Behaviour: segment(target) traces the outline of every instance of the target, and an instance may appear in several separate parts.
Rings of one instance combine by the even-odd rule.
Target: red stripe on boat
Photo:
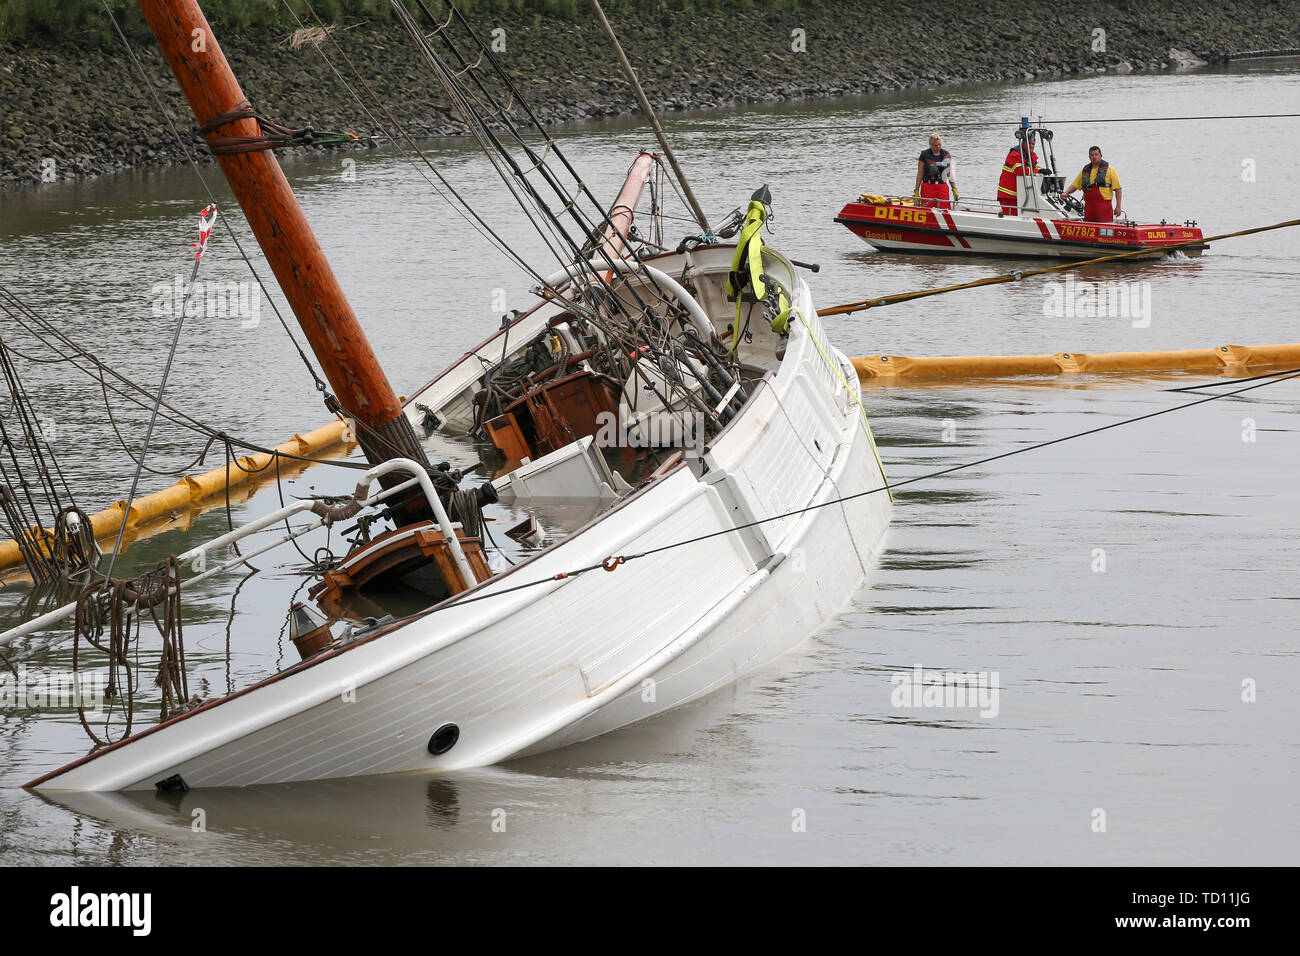
[[[952,231],[953,237],[960,243],[963,248],[969,249],[970,245],[968,241],[960,235],[950,214],[946,210],[942,210],[942,214],[947,224],[948,228]]]

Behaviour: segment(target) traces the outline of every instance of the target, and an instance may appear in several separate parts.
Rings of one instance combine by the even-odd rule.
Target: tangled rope
[[[101,554],[94,533],[92,520],[79,506],[73,505],[64,508],[56,515],[51,548],[51,558],[59,581],[68,581],[88,575],[99,561]]]
[[[146,610],[161,634],[161,650],[155,684],[161,691],[159,722],[195,707],[198,701],[189,697],[183,637],[180,564],[174,555],[153,570],[133,580],[115,580],[86,585],[78,598],[74,619],[73,672],[78,674],[83,642],[107,656],[108,682],[104,693],[106,703],[121,701],[125,723],[121,739],[130,736],[133,724],[138,664],[133,666],[132,657],[138,657],[141,618]],[[95,732],[87,717],[84,702],[78,701],[78,718],[97,749],[113,742],[106,730],[104,738]]]
[[[161,649],[158,672],[155,681],[161,692],[159,723],[172,716],[186,711],[197,705],[197,698],[190,699],[184,654],[180,564],[174,555],[167,558],[163,590],[164,598],[161,602],[161,618],[156,606],[150,606],[150,613],[161,634]]]

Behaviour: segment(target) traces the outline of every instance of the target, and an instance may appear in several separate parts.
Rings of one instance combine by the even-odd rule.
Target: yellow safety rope
[[[871,428],[868,416],[860,397],[861,387],[856,388],[850,387],[842,373],[839,363],[833,361],[800,310],[794,309],[795,313],[807,331],[826,365],[830,368],[840,383],[852,396],[860,411],[867,433],[871,449],[876,460],[887,492],[892,503],[894,499],[893,492],[881,461]]]

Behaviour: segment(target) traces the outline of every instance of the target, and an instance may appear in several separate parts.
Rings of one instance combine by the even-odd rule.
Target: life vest
[[[929,147],[920,156],[920,160],[924,165],[922,182],[926,183],[937,184],[943,183],[950,161],[950,153],[944,149],[937,157]]]
[[[1098,166],[1094,175],[1094,179],[1090,181],[1089,177],[1092,167],[1091,163],[1084,166],[1081,174],[1082,188],[1085,193],[1094,188],[1108,187],[1108,176],[1109,164],[1103,160]]]
[[[747,288],[751,289],[756,300],[763,301],[768,295],[768,288],[764,280],[762,230],[767,219],[771,195],[766,185],[754,193],[749,204],[744,225],[738,238],[728,278],[727,293],[735,298],[736,309],[731,350],[734,354],[740,345],[741,319],[744,307],[742,295]],[[778,286],[776,290],[776,310],[771,319],[771,329],[779,335],[787,334],[792,304]]]

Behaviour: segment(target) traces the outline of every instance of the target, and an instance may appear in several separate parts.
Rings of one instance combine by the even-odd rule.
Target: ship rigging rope
[[[539,284],[544,285],[544,279],[540,272],[530,265],[520,254],[495,232],[443,176],[368,86],[347,57],[343,54],[353,72],[369,94],[384,111],[392,124],[397,135],[394,140],[405,140],[407,161],[443,201],[461,218],[514,265]],[[367,116],[375,127],[382,129],[384,125],[377,120],[364,101],[334,64],[318,42],[315,47],[325,63]],[[431,170],[447,191],[440,187],[413,157],[412,152]],[[302,28],[306,26],[286,0],[281,0]],[[573,307],[556,288],[548,288],[549,292],[568,306]],[[311,10],[318,23],[321,19]],[[331,33],[329,38],[338,46]],[[449,198],[448,191],[455,199]]]
[[[101,383],[101,387],[108,389],[140,408],[149,408],[148,404],[131,391],[152,399],[154,393],[112,368],[82,347],[25,303],[11,290],[0,283],[0,308],[35,338],[53,351],[57,358],[43,360],[26,355],[9,345],[10,351],[34,361],[57,362],[67,361],[75,368]],[[161,406],[173,414],[161,416],[174,424],[213,440],[227,440],[245,450],[274,455],[311,464],[323,464],[363,471],[370,466],[362,462],[324,459],[281,451],[238,438],[199,420],[164,401]],[[47,339],[47,334],[74,353],[65,355],[58,351],[58,346]],[[117,380],[124,388],[105,381],[105,374]],[[84,358],[97,372],[77,362],[77,357]],[[39,330],[28,324],[28,320],[37,323]],[[106,401],[106,408],[111,420],[112,412]],[[136,458],[127,447],[133,462]],[[203,454],[194,460],[201,463]]]
[[[147,89],[157,111],[163,118],[211,202],[216,203],[215,195],[199,168],[196,160],[171,118],[164,108],[154,86],[106,0],[100,0],[116,32],[138,72],[143,87]],[[277,304],[245,250],[227,217],[220,217],[227,232],[257,283],[262,293],[271,306],[282,328],[309,373],[318,392],[328,397],[327,385],[319,375],[294,335]],[[349,466],[341,462],[333,462],[338,465]],[[254,447],[242,442],[245,447]]]
[[[454,3],[446,0],[450,11],[447,22],[440,24],[424,0],[415,1],[428,19],[438,26],[434,32],[462,66],[461,70],[454,72],[453,77],[467,72],[489,107],[489,117],[498,117],[501,124],[525,152],[550,187],[564,199],[564,191],[545,161],[546,154],[552,152],[577,185],[575,195],[570,199],[565,211],[573,207],[579,196],[585,197],[598,214],[598,224],[587,218],[584,223],[575,212],[574,217],[587,234],[596,239],[596,225],[614,229],[610,211],[606,211],[579,175],[506,70]],[[532,126],[545,141],[545,149],[540,157],[529,145],[509,115],[510,108],[516,101]],[[447,28],[454,19],[480,52],[475,64],[469,64],[453,41]],[[476,68],[485,58],[491,67],[492,73],[504,86],[507,96],[505,105],[492,94]],[[429,37],[422,35],[422,42],[427,43]],[[523,178],[516,166],[516,174]],[[399,10],[399,19],[405,11]]]
[[[100,557],[91,526],[84,512],[78,506],[47,433],[23,382],[12,362],[6,342],[0,338],[0,362],[11,398],[11,409],[0,417],[0,440],[8,451],[16,474],[16,483],[0,456],[0,476],[5,484],[0,490],[0,507],[23,561],[35,584],[51,580],[66,582],[88,570]],[[4,420],[11,412],[18,419],[23,443],[31,460],[50,515],[52,531],[47,530]],[[54,476],[66,496],[67,505],[62,504]],[[22,505],[24,497],[31,509],[29,515]]]
[[[58,493],[49,474],[49,467],[46,462],[45,451],[49,452],[49,460],[70,503],[75,505],[76,501],[35,411],[35,406],[26,388],[9,358],[10,347],[0,338],[0,362],[11,398],[11,410],[16,412],[31,456],[46,495],[52,514],[57,517],[59,510]],[[13,449],[7,434],[3,440],[12,453]],[[26,481],[21,483],[26,491]],[[18,467],[16,457],[14,463]]]
[[[598,563],[512,586],[454,600],[414,616],[418,617],[466,604],[503,596],[511,593],[570,578],[599,569],[611,571],[621,564],[684,547],[772,522],[783,520],[827,507],[937,478],[1022,454],[1188,409],[1222,399],[1233,397],[1276,383],[1300,378],[1300,368],[1244,387],[1151,412],[1003,452],[844,496],[834,497],[822,502],[779,514],[773,515],[631,554],[609,556]]]
[[[1019,271],[983,278],[969,282],[945,287],[882,296],[820,310],[817,314],[822,317],[834,316],[956,291],[1009,282],[1078,268],[1104,262],[1123,260],[1143,255],[1150,255],[1154,249],[1148,248],[1109,255],[1037,269]],[[1300,225],[1300,219],[1296,219],[1158,247],[1162,251],[1172,251],[1222,240]]]
[[[139,75],[140,83],[148,92],[159,115],[163,117],[182,153],[186,158],[212,204],[216,205],[216,197],[199,168],[197,161],[170,116],[164,108],[157,92],[134,49],[120,25],[107,0],[100,1]],[[294,335],[258,271],[245,251],[228,218],[222,215],[221,221],[244,262],[250,270],[262,293],[271,306],[280,324],[308,371],[318,392],[328,395],[327,385],[322,379]]]
[[[476,211],[466,202],[418,147],[405,130],[397,121],[385,104],[378,98],[347,55],[332,32],[326,29],[326,35],[335,47],[368,94],[374,100],[409,146],[424,162],[443,185],[464,207],[482,227],[479,231],[490,235],[507,255],[513,259],[557,300],[573,311],[580,311],[576,303],[569,300],[556,288],[547,286],[545,279],[493,231]],[[140,77],[152,98],[155,108],[169,126],[178,145],[209,197],[215,201],[212,191],[198,166],[197,162],[168,114],[163,108],[158,95],[134,49],[107,3],[101,0],[111,23],[133,62]],[[318,391],[326,395],[327,405],[331,411],[340,410],[335,399],[335,406],[330,406],[330,398],[326,386],[317,373],[291,331],[275,301],[271,296],[258,272],[247,255],[228,221],[225,221],[225,226],[246,264],[254,276],[267,299],[271,304],[277,318],[311,375]],[[487,55],[498,74],[502,76],[509,87],[513,98],[517,92],[508,77],[462,16],[453,8],[453,13],[467,29],[474,40]],[[366,113],[374,119],[365,105],[317,44],[317,48],[331,69]],[[309,0],[305,0],[306,6],[319,26],[324,27],[323,22]],[[520,96],[521,104],[535,124],[541,129],[539,122],[526,102]],[[576,175],[566,159],[556,149],[556,153],[572,174]],[[464,214],[439,191],[440,196],[449,203],[458,214],[465,218]],[[595,203],[595,197],[579,182],[580,189]],[[290,11],[301,27],[302,21],[290,7]],[[348,413],[346,409],[340,409],[356,422],[356,416]],[[602,218],[606,223],[610,222],[608,214],[603,214]],[[479,83],[477,74],[472,72],[475,82]],[[421,4],[425,12],[429,12],[427,6]],[[513,129],[507,118],[506,125]],[[616,298],[611,295],[611,300],[618,302]],[[641,324],[634,319],[634,325]],[[598,250],[604,252],[602,245]],[[661,299],[664,294],[660,291]]]
[[[317,25],[322,29],[356,80],[369,97],[383,113],[400,139],[405,141],[408,155],[413,154],[419,158],[447,192],[442,191],[413,159],[411,164],[442,199],[462,218],[531,278],[553,298],[575,313],[582,311],[577,303],[568,298],[556,287],[547,284],[544,276],[494,230],[470,203],[460,194],[419,146],[381,98],[375,93],[331,31],[327,27],[309,0],[304,0],[304,4]],[[343,76],[319,44],[314,44],[327,65],[374,124],[380,126],[361,97]],[[301,28],[306,26],[286,0],[282,1]]]
[[[538,222],[524,197],[501,165],[501,160],[489,146],[484,137],[487,127],[487,122],[452,72],[432,51],[427,40],[404,6],[397,2],[394,6],[405,28],[416,42],[420,52],[434,73],[469,132],[549,251],[562,266],[570,258],[559,251],[553,242],[564,242],[556,233],[558,226],[553,217],[545,216],[546,229]],[[505,154],[504,146],[493,136],[493,144],[500,153]],[[523,180],[523,172],[510,160],[518,179]],[[476,72],[470,69],[470,76],[477,80]],[[537,203],[537,196],[529,196]]]
[[[644,117],[650,124],[669,164],[689,202],[690,207],[703,234],[711,235],[710,225],[689,184],[655,112],[644,91],[634,69],[621,45],[598,0],[589,0],[592,9],[614,52],[627,81],[632,88]]]
[[[540,170],[552,188],[557,188],[553,177],[549,177],[545,158],[555,143],[548,135],[541,157],[530,149],[509,120],[507,110],[515,98],[512,91],[507,104],[502,106],[487,90],[475,67],[466,61],[444,30],[455,17],[454,10],[434,32],[461,62],[461,71],[452,71],[431,48],[426,35],[421,31],[404,7],[394,4],[403,26],[415,41],[422,55],[440,83],[465,126],[549,251],[562,266],[581,248],[573,242],[536,192],[524,178],[526,173],[509,155],[504,145],[491,133],[486,116],[498,118],[524,149],[532,165],[528,171]],[[472,94],[459,81],[459,76],[466,73],[473,80],[482,98],[477,105]],[[502,166],[502,157],[512,168],[517,184]],[[556,243],[568,248],[571,254],[566,255],[556,247]],[[424,7],[425,14],[432,17],[431,11]],[[521,195],[520,184],[527,191]],[[565,211],[573,209],[571,201]],[[540,224],[535,213],[543,217]]]
[[[408,151],[417,155],[455,202],[448,198],[412,160],[412,165],[417,169],[434,190],[459,215],[536,282],[544,284],[544,277],[504,240],[461,195],[443,175],[374,91],[352,62],[332,32],[326,29],[326,35],[364,90],[384,114],[393,128],[407,145]],[[319,44],[314,44],[324,60],[365,112],[374,120],[367,106],[330,60]],[[321,28],[325,30],[325,24],[308,0],[303,0],[312,17]],[[306,26],[286,0],[282,0],[300,26]],[[558,290],[548,290],[558,295]]]
[[[187,312],[196,287],[195,283],[202,261],[213,221],[207,218],[210,212],[214,218],[221,218],[214,203],[204,209],[201,215],[202,227],[188,284],[189,288],[182,301],[160,382],[154,400],[139,457],[128,494],[124,501],[123,516],[104,577],[111,582],[113,569],[121,550],[128,521],[127,517],[136,495],[162,402],[165,389],[179,344]],[[227,496],[229,486],[227,481]]]
[[[1287,370],[1275,371],[1245,378],[1235,378],[1209,382],[1197,385],[1171,388],[1163,390],[1169,392],[1190,392],[1208,388],[1221,387],[1226,384],[1240,384],[1289,375],[1293,373],[1300,373],[1300,369],[1291,369]]]
[[[131,580],[106,580],[85,585],[76,602],[72,659],[73,672],[78,674],[82,641],[106,655],[109,678],[104,694],[110,707],[105,716],[105,737],[115,703],[121,699],[125,726],[122,738],[129,737],[134,718],[135,690],[138,685],[140,628],[144,610],[148,611],[160,633],[161,645],[155,682],[161,691],[159,724],[195,704],[189,695],[183,639],[182,578],[180,565],[174,554],[153,570]],[[77,716],[97,748],[109,744],[92,730],[83,704],[79,702]]]
[[[429,36],[422,33],[411,15],[400,2],[393,2],[393,8],[426,59],[479,144],[518,201],[520,197],[484,141],[484,135],[508,165],[548,227],[579,261],[589,258],[588,244],[595,243],[594,253],[613,269],[613,258],[599,234],[602,227],[617,235],[610,213],[597,200],[516,85],[453,2],[449,2],[450,13],[446,22],[440,23],[423,0],[415,0],[424,14],[437,27]],[[540,157],[511,119],[509,111],[516,102],[545,144]],[[468,62],[446,29],[455,20],[481,54],[474,63]],[[524,171],[488,124],[494,118],[518,145],[532,165]],[[528,172],[538,171],[543,180],[564,204],[559,213],[553,212],[527,177]],[[492,93],[477,67],[485,57],[506,93],[505,103]],[[576,184],[571,196],[544,159],[551,152]],[[432,49],[428,39],[435,34],[460,65],[460,70],[452,70]],[[568,214],[588,240],[580,245],[563,226],[559,217]],[[668,295],[652,277],[645,277],[662,303],[668,303]],[[598,214],[595,222],[577,206],[584,197]],[[479,93],[477,97],[458,80],[466,73]],[[612,292],[604,276],[592,269],[598,283],[605,292]],[[638,308],[649,309],[639,295],[631,289]],[[610,301],[621,311],[626,311],[617,300]],[[526,209],[525,213],[536,228],[536,222]],[[562,265],[569,260],[557,255]]]
[[[351,142],[363,142],[362,138],[354,134],[322,131],[318,134],[311,126],[295,129],[274,122],[258,114],[245,99],[233,109],[217,116],[200,125],[199,131],[205,138],[210,152],[215,156],[231,155],[249,152],[270,150],[302,145],[332,145]],[[260,136],[236,135],[215,137],[210,135],[222,126],[245,119],[255,120],[261,132]]]
[[[448,20],[440,23],[422,0],[416,2],[437,29],[426,35],[400,1],[391,5],[473,137],[542,240],[563,265],[572,257],[582,268],[572,281],[586,285],[588,297],[625,316],[636,333],[661,354],[666,350],[651,334],[657,331],[651,306],[626,279],[621,287],[634,301],[634,311],[614,292],[613,278],[623,276],[613,255],[601,237],[600,226],[618,235],[609,213],[602,208],[510,78],[453,3]],[[540,157],[508,115],[511,105],[517,102],[546,145]],[[480,52],[479,59],[470,64],[446,30],[454,18]],[[531,166],[525,171],[490,126],[494,118],[522,150]],[[476,67],[485,57],[506,91],[505,104],[491,91]],[[564,204],[558,213],[552,210],[527,175],[534,170]],[[654,276],[642,270],[641,277],[659,303],[673,308],[668,293]],[[544,159],[551,152],[576,184],[571,195]],[[430,37],[436,35],[461,67],[455,70],[430,46]],[[609,335],[614,329],[592,308],[579,311]],[[584,240],[580,244],[562,224],[563,215],[575,222]],[[584,197],[598,213],[599,226],[577,205]],[[568,255],[561,255],[552,243],[551,236],[568,249]],[[471,79],[477,95],[459,80],[463,74]],[[699,404],[699,400],[682,385],[685,400]],[[528,207],[530,203],[542,219],[540,224]],[[608,269],[602,269],[592,258],[603,259]],[[670,392],[678,389],[679,383],[667,381]],[[690,367],[686,356],[673,356]]]

